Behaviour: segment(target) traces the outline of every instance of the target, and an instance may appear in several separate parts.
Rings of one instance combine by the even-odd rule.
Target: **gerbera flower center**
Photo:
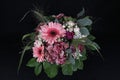
[[[59,31],[58,30],[53,28],[54,29],[49,30],[48,32],[49,36],[54,37],[59,34]]]
[[[38,54],[41,54],[42,50],[40,48],[38,52],[40,53]]]
[[[50,33],[53,37],[54,35],[55,37],[56,33],[55,31],[51,31]]]

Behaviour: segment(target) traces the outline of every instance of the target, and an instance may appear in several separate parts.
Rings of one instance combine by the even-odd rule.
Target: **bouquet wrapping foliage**
[[[34,71],[36,75],[39,75],[43,69],[45,73],[46,73],[48,77],[52,78],[56,76],[58,72],[58,69],[61,68],[63,74],[66,75],[72,75],[74,71],[81,70],[83,69],[83,61],[87,59],[87,50],[97,50],[99,53],[100,46],[99,48],[98,44],[93,41],[95,38],[94,36],[90,34],[91,29],[92,21],[89,16],[83,16],[84,14],[84,8],[77,16],[77,18],[69,17],[71,16],[66,16],[62,13],[58,14],[60,15],[44,16],[38,12],[33,10],[32,12],[41,20],[34,32],[24,35],[22,39],[25,44],[21,57],[19,67],[19,69],[24,55],[27,50],[32,50],[31,54],[33,55],[33,58],[32,58],[28,61],[27,66],[32,67],[34,67]]]

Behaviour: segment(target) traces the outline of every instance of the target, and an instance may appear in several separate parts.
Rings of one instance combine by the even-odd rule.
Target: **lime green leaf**
[[[57,65],[48,63],[49,62],[44,62],[43,64],[44,70],[48,77],[52,78],[56,76],[58,72],[57,67],[58,69]]]
[[[66,64],[62,66],[62,73],[65,75],[72,75],[73,73],[73,69],[72,64]]]
[[[30,59],[26,65],[26,66],[30,67],[34,67],[39,65],[39,63],[37,62],[35,58],[31,58],[33,59]]]
[[[42,70],[42,64],[37,65],[34,69],[34,72],[37,77],[41,72]]]
[[[80,19],[77,21],[78,25],[83,27],[88,26],[92,24],[92,20],[90,19],[88,18],[90,17],[86,17],[82,19]]]

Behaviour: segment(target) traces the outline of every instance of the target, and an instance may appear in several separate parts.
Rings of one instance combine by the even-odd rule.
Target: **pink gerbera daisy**
[[[41,27],[41,31],[40,29],[41,37],[41,38],[50,44],[54,44],[52,43],[57,42],[57,39],[61,37],[64,37],[66,32],[65,30],[60,23],[56,23],[55,21],[55,23],[51,22],[49,22],[47,26],[46,24],[42,26]]]
[[[36,46],[34,47],[33,48],[33,57],[37,58],[37,62],[43,62],[45,60],[44,57],[44,46],[39,46],[41,47]]]

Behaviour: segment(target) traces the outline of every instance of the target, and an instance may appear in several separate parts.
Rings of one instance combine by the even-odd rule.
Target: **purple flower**
[[[66,37],[68,40],[73,39],[74,33],[75,32],[71,32],[67,31],[66,33]]]
[[[74,46],[70,46],[70,48],[72,51],[73,54],[74,52],[75,54],[76,50]]]

